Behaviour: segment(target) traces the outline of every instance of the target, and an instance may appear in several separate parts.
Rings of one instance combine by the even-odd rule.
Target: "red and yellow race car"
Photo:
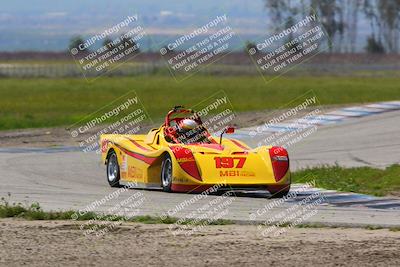
[[[108,182],[113,188],[128,183],[143,188],[160,188],[167,192],[201,192],[220,184],[220,189],[266,189],[276,197],[283,197],[289,192],[291,180],[289,166],[289,159],[287,151],[281,147],[262,146],[252,149],[239,140],[223,138],[222,134],[229,134],[234,132],[234,127],[226,127],[219,137],[212,136],[204,126],[200,117],[193,110],[176,107],[167,114],[163,124],[158,128],[152,129],[145,135],[135,135],[105,134],[100,137],[102,160],[106,165]]]

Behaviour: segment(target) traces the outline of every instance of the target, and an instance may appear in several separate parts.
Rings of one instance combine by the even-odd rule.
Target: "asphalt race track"
[[[39,202],[45,210],[71,209],[81,210],[92,203],[98,202],[117,190],[109,187],[106,180],[105,167],[100,163],[99,154],[78,152],[76,148],[62,147],[64,148],[0,148],[0,196],[5,197],[10,193],[10,202]],[[400,110],[353,118],[340,123],[320,126],[316,132],[288,149],[291,156],[292,169],[323,164],[338,164],[346,166],[364,166],[381,167],[400,162]],[[318,206],[314,207],[316,211],[311,217],[305,219],[304,223],[322,223],[341,226],[400,226],[400,199],[390,198],[379,198],[357,194],[343,193],[313,188],[304,188],[300,185],[293,185],[292,190],[296,193],[294,197],[283,203],[277,203],[275,199],[269,199],[267,192],[238,192],[229,197],[229,202],[222,218],[231,219],[242,223],[263,222],[299,203],[306,198],[318,192],[318,196],[322,199]],[[193,194],[170,194],[154,190],[142,190],[129,189],[120,192],[119,196],[95,206],[94,211],[105,211],[140,191],[142,201],[136,210],[136,215],[149,215],[162,216],[166,214],[176,217],[190,215],[204,205],[218,198],[215,194],[201,199]],[[254,146],[263,137],[246,137],[246,133],[252,129],[244,129],[237,134]],[[276,204],[266,208],[271,202]]]

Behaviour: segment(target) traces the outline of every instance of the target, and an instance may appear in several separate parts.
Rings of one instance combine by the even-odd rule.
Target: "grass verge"
[[[236,224],[235,222],[230,220],[220,219],[214,221],[198,220],[179,220],[178,218],[168,217],[163,218],[156,216],[137,216],[129,218],[121,216],[97,214],[93,212],[89,212],[84,215],[78,217],[76,221],[88,221],[88,222],[75,229],[88,230],[96,229],[100,230],[109,227],[103,222],[131,222],[149,224],[173,224],[193,226],[218,225],[229,225]],[[29,220],[72,220],[74,214],[78,213],[75,211],[60,211],[56,212],[52,211],[43,211],[38,203],[34,203],[29,206],[25,206],[20,203],[9,204],[4,198],[1,198],[0,205],[0,218],[17,218]],[[345,228],[347,227],[337,226],[329,224],[315,223],[303,223],[295,226],[295,228]],[[369,225],[364,227],[357,227],[369,230],[373,230],[388,229],[395,232],[400,231],[400,227],[393,227],[387,228],[379,226]],[[280,224],[279,227],[285,228],[290,226],[289,222],[288,224]],[[267,226],[274,226],[271,224]]]
[[[293,173],[293,182],[298,183],[303,183],[315,181],[317,187],[341,191],[361,193],[379,196],[383,196],[400,192],[400,165],[395,164],[384,169],[379,169],[368,167],[345,168],[338,166],[325,166],[300,170]]]
[[[37,202],[28,206],[18,203],[9,204],[4,198],[1,198],[0,205],[0,218],[20,218],[30,220],[71,220],[78,212],[73,210],[67,211],[44,211]],[[205,220],[183,220],[181,221],[177,218],[167,216],[164,218],[157,216],[142,216],[128,217],[112,215],[107,215],[90,212],[85,213],[85,214],[77,216],[75,220],[82,221],[87,221],[91,220],[95,221],[112,221],[135,222],[147,224],[173,224],[178,223],[181,225],[225,225],[234,224],[229,220],[220,219],[209,222]]]
[[[0,83],[0,130],[22,128],[47,127],[69,125],[74,123],[130,91],[134,90],[153,119],[162,118],[170,108],[176,105],[194,106],[205,99],[222,90],[226,93],[236,112],[270,109],[275,109],[286,105],[292,100],[312,90],[322,105],[360,103],[398,99],[400,94],[400,77],[281,77],[267,84],[260,76],[211,76],[197,75],[181,82],[177,82],[170,76],[155,75],[151,76],[144,75],[136,77],[105,77],[89,83],[83,79],[77,78],[47,79],[42,78],[32,79],[1,78]]]

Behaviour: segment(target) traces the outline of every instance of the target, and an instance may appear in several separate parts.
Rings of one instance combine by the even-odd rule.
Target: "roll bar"
[[[189,113],[194,114],[194,115],[193,119],[197,121],[199,123],[201,123],[201,121],[200,117],[196,115],[195,111],[191,109],[186,109],[182,106],[176,106],[171,110],[170,110],[166,116],[164,124],[166,127],[170,126],[169,122],[172,115],[182,113]]]

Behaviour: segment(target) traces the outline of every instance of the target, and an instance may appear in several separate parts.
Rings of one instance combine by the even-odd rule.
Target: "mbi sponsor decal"
[[[219,173],[220,177],[254,177],[255,175],[255,173],[251,171],[247,171],[231,170],[228,170],[224,171],[220,171]]]

